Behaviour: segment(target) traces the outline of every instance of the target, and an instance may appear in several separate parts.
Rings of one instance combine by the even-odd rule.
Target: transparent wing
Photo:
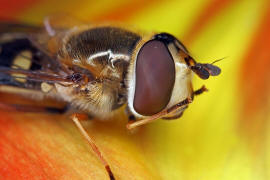
[[[47,52],[46,48],[41,46],[37,47],[37,43],[33,43],[31,36],[35,36],[37,34],[41,34],[41,28],[28,25],[24,25],[12,23],[2,22],[0,24],[0,85],[10,85],[27,88],[36,89],[40,85],[36,82],[48,81],[52,82],[69,81],[62,77],[66,70],[57,59],[54,54]]]

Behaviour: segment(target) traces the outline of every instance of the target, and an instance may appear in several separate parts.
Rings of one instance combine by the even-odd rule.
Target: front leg
[[[200,89],[198,89],[192,93],[192,98],[193,100],[194,96],[196,96],[208,91],[208,90],[205,86],[204,84]]]
[[[165,109],[158,113],[141,120],[133,122],[127,124],[127,129],[129,129],[129,130],[142,125],[152,122],[157,119],[162,118],[162,117],[167,115],[168,114],[173,112],[180,108],[189,104],[193,101],[192,100],[191,98],[186,98],[186,99],[176,104],[169,108]]]
[[[92,137],[89,136],[89,135],[84,128],[80,122],[80,121],[89,119],[87,114],[79,113],[74,113],[71,117],[71,118],[75,124],[81,134],[88,143],[92,149],[93,151],[104,166],[107,172],[110,179],[111,180],[115,180],[115,178],[108,163],[99,149]]]

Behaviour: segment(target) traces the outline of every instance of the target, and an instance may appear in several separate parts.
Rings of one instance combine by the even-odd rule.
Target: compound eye
[[[137,113],[142,115],[149,116],[153,115],[161,111],[166,107],[169,102],[173,88],[175,80],[175,66],[174,61],[167,47],[163,42],[156,40],[150,40],[143,45],[138,54],[136,64],[136,75],[135,90],[133,106]]]

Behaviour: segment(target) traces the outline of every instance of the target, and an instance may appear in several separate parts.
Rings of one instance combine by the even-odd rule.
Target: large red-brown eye
[[[136,77],[135,90],[134,101],[133,105],[136,112],[142,115],[149,116],[157,113],[164,109],[167,105],[170,99],[175,80],[175,66],[174,61],[168,49],[164,43],[160,41],[156,40],[151,40],[144,44],[140,50],[137,57],[136,66]]]

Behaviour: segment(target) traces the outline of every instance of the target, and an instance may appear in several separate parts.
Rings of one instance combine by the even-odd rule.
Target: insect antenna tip
[[[211,63],[209,64],[213,64],[212,65],[227,58],[230,56],[228,56],[215,60]]]

